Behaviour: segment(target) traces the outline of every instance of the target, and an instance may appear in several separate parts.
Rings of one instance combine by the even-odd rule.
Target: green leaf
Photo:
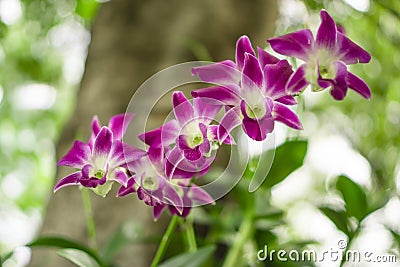
[[[307,141],[288,141],[283,144],[276,149],[275,155],[274,159],[273,164],[267,176],[265,181],[262,186],[265,187],[270,188],[284,180],[287,176],[302,165],[307,151]]]
[[[396,232],[390,229],[389,230],[391,233],[396,244],[399,249],[400,247],[400,235]]]
[[[41,237],[35,240],[28,244],[26,245],[29,247],[52,247],[66,249],[73,249],[82,251],[89,255],[94,259],[95,259],[100,266],[105,266],[102,261],[99,257],[96,252],[84,245],[80,243],[66,238],[60,237],[49,236],[47,237]]]
[[[92,257],[87,253],[81,250],[73,249],[62,249],[58,251],[57,252],[58,255],[65,258],[80,267],[100,267],[100,266],[93,257]]]
[[[10,258],[12,257],[13,253],[13,251],[12,251],[8,253],[3,256],[0,255],[0,266],[2,266],[2,264]]]
[[[77,14],[83,18],[86,22],[90,22],[94,17],[97,12],[98,9],[100,4],[98,1],[94,0],[78,0],[77,3],[76,10],[75,10]]]
[[[348,216],[354,216],[359,222],[367,215],[367,211],[368,207],[366,194],[362,187],[347,177],[342,175],[338,179],[336,183],[336,188],[342,195],[346,207],[346,211]]]
[[[161,267],[200,267],[211,255],[215,250],[217,248],[214,246],[207,246],[197,250],[196,252],[180,254],[172,258],[167,260],[158,266]]]
[[[338,229],[343,232],[348,236],[349,236],[348,224],[347,223],[348,218],[347,217],[346,212],[342,211],[338,211],[328,207],[319,207],[320,211],[324,213],[326,217],[327,217],[334,223],[337,228]]]

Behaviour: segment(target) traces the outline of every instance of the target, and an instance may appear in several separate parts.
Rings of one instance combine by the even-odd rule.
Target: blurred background
[[[304,94],[298,108],[304,127],[300,137],[308,139],[308,149],[303,165],[284,180],[271,188],[271,205],[282,211],[282,217],[270,232],[277,244],[300,244],[320,250],[337,247],[338,240],[347,239],[348,234],[340,225],[342,220],[352,226],[358,222],[340,218],[340,211],[334,214],[324,209],[328,207],[333,211],[343,210],[343,195],[337,189],[337,176],[344,175],[359,186],[368,203],[368,212],[363,218],[359,233],[351,244],[353,248],[397,255],[399,263],[400,229],[400,157],[400,39],[400,6],[397,0],[336,0],[332,1],[314,0],[280,0],[271,12],[276,12],[270,33],[257,32],[257,44],[266,46],[267,38],[303,28],[310,28],[315,31],[319,24],[319,10],[324,7],[345,29],[350,38],[371,53],[372,59],[369,64],[352,66],[351,70],[365,80],[372,90],[372,97],[369,102],[351,91],[344,101],[337,102],[332,100],[328,92]],[[107,8],[108,3],[92,0],[0,0],[0,237],[0,256],[16,248],[16,253],[3,266],[26,266],[30,261],[30,249],[20,247],[36,237],[41,230],[56,174],[56,149],[60,136],[70,129],[66,126],[73,115],[80,97],[84,98],[83,92],[78,94],[93,30],[97,23],[106,23],[96,19],[99,10]],[[194,60],[222,60],[221,56],[216,56],[207,49],[211,46],[197,38],[187,44]],[[242,34],[256,35],[254,30],[249,27],[231,34],[235,39],[229,39],[230,51],[225,52],[233,58],[234,40]],[[297,133],[276,129],[284,137],[299,137]],[[153,73],[167,66],[166,59],[155,68]],[[148,72],[136,82],[143,82],[153,72]],[[324,262],[321,266],[338,266],[338,263]],[[262,243],[257,243],[255,249],[263,249]],[[72,137],[79,135],[79,131],[71,133]],[[135,85],[123,85],[134,90]],[[100,103],[97,107],[100,113],[103,107]],[[87,121],[95,114],[87,114]],[[122,113],[126,106],[119,106]],[[104,124],[108,117],[101,117]],[[138,35],[137,43],[143,38]]]

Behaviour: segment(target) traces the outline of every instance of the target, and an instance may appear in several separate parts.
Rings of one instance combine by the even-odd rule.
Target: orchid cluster
[[[76,140],[71,150],[57,164],[79,169],[63,179],[55,186],[55,191],[69,185],[78,185],[90,188],[97,194],[104,196],[108,193],[115,182],[120,186],[118,193],[119,197],[134,193],[146,204],[152,207],[154,219],[158,219],[163,210],[168,209],[171,214],[186,217],[194,203],[203,204],[214,204],[213,197],[196,184],[199,177],[207,173],[215,158],[216,152],[221,145],[234,145],[235,141],[230,131],[241,124],[244,133],[253,140],[262,141],[274,130],[275,120],[299,131],[303,128],[298,117],[291,107],[297,103],[296,99],[309,84],[313,92],[328,89],[335,100],[343,100],[349,87],[368,100],[371,95],[370,90],[362,79],[347,70],[347,65],[359,63],[368,63],[371,57],[366,51],[348,39],[326,11],[321,10],[321,23],[315,38],[309,28],[267,40],[273,50],[282,55],[296,58],[305,62],[295,71],[286,59],[279,59],[258,47],[254,50],[248,37],[244,35],[237,40],[235,61],[228,60],[194,68],[191,72],[205,82],[215,84],[214,86],[192,91],[193,101],[189,101],[181,91],[173,92],[172,101],[175,118],[156,129],[141,134],[137,137],[146,145],[146,152],[121,141],[134,114],[122,114],[112,117],[108,125],[102,127],[95,116],[92,123],[92,135],[87,143]],[[222,109],[224,113],[222,119],[216,124],[216,116]]]

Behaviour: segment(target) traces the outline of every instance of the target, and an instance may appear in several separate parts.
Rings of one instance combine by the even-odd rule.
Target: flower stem
[[[97,251],[97,239],[95,221],[93,216],[93,212],[91,202],[89,190],[85,188],[82,188],[81,191],[82,198],[86,219],[86,225],[89,237],[89,239],[90,247],[96,251]]]
[[[193,219],[189,218],[185,219],[187,220],[182,220],[181,226],[182,224],[182,227],[183,225],[186,242],[188,246],[188,251],[190,252],[194,252],[197,250],[197,246],[195,234],[193,226]]]
[[[236,266],[237,264],[243,248],[249,239],[253,231],[253,221],[254,217],[252,212],[247,212],[243,221],[240,227],[234,242],[226,257],[224,262],[223,267],[227,267]]]
[[[164,254],[166,250],[170,240],[170,237],[177,223],[178,217],[178,216],[173,215],[167,229],[164,234],[161,240],[160,244],[158,248],[155,256],[152,262],[151,267],[157,267]]]

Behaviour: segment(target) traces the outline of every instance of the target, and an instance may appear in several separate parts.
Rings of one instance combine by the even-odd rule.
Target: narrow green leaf
[[[2,266],[2,264],[10,258],[12,257],[13,253],[13,251],[12,251],[8,253],[3,256],[0,255],[0,267]]]
[[[349,233],[347,221],[347,217],[346,212],[342,211],[338,211],[328,207],[319,207],[320,211],[323,212],[325,216],[329,218],[335,225],[337,228],[348,236],[349,236]]]
[[[271,168],[267,176],[265,181],[262,186],[265,187],[270,188],[284,180],[287,176],[302,165],[307,151],[307,141],[288,141],[277,148],[275,152],[275,157]]]
[[[37,239],[26,245],[29,247],[52,247],[66,249],[73,249],[82,251],[88,254],[89,255],[98,262],[100,266],[104,266],[103,262],[102,261],[99,257],[96,252],[84,245],[78,242],[62,237],[49,236],[47,237],[40,237]]]
[[[167,260],[158,266],[161,267],[200,267],[211,255],[215,250],[217,248],[214,246],[207,246],[199,249],[196,252],[188,253],[181,254]]]
[[[396,232],[390,229],[389,230],[391,233],[396,244],[399,249],[400,247],[400,235]]]
[[[73,249],[62,249],[58,251],[57,252],[58,255],[65,258],[80,267],[100,267],[100,266],[93,257],[92,257],[87,253],[81,250]]]
[[[368,207],[366,194],[362,187],[347,177],[342,175],[338,179],[336,183],[336,188],[342,195],[346,207],[346,211],[349,216],[354,216],[359,222],[367,215],[367,211]]]

